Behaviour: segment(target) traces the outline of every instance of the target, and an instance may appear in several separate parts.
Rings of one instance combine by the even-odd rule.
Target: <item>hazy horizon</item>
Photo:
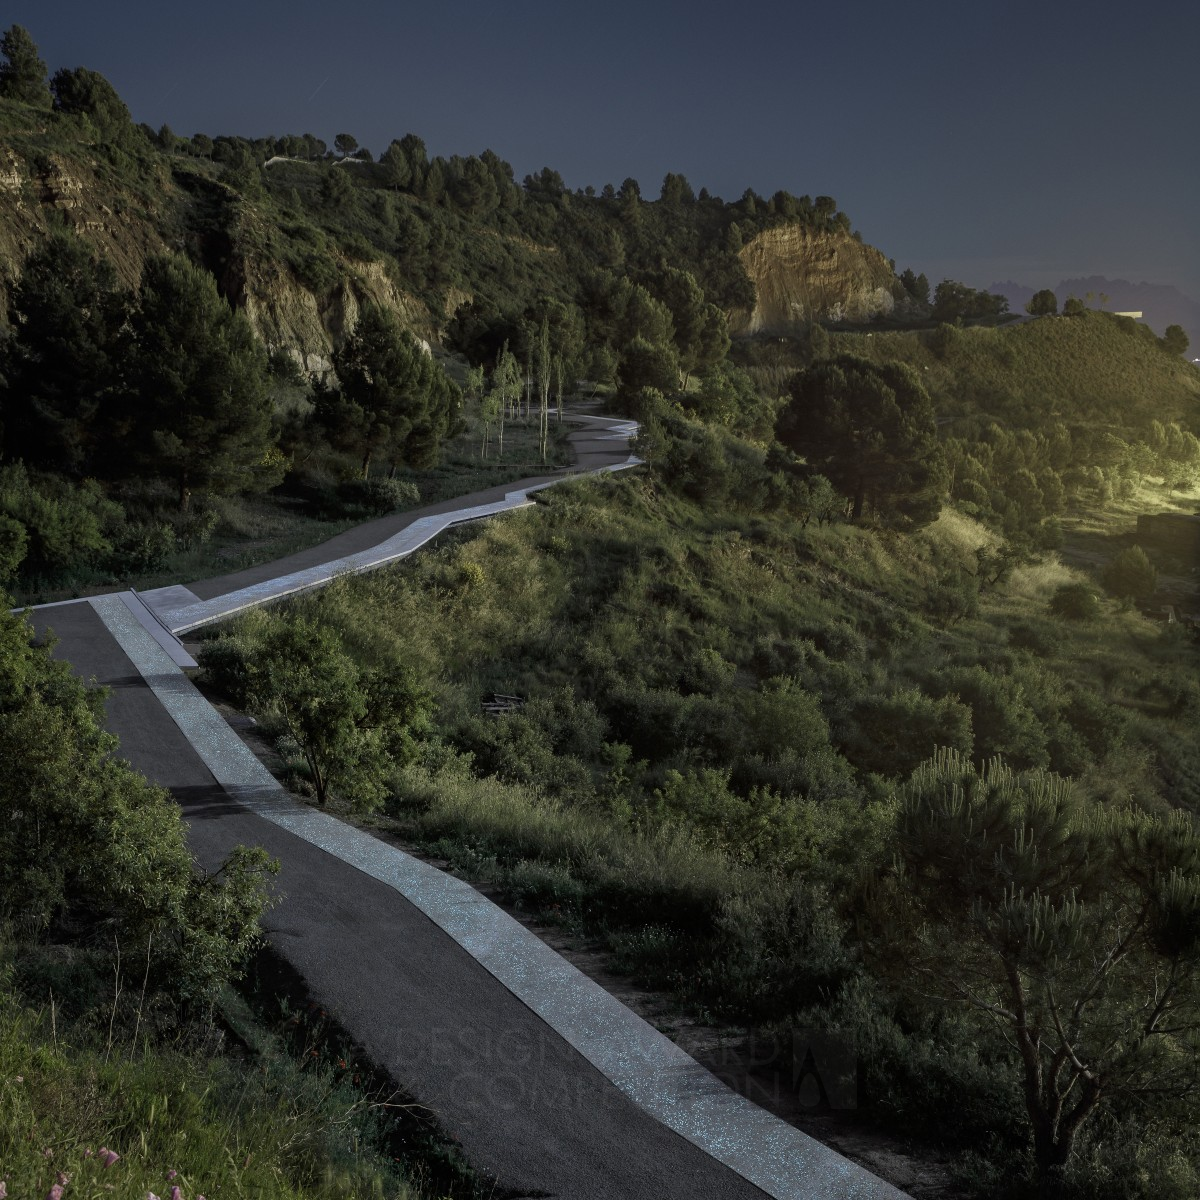
[[[518,179],[551,165],[573,189],[635,177],[651,197],[669,170],[730,200],[746,189],[833,195],[865,239],[904,267],[982,287],[1005,278],[1034,287],[1088,274],[1167,284],[1200,299],[1200,248],[1195,229],[1200,177],[1186,135],[1197,92],[1192,60],[1200,31],[1198,10],[1138,13],[1102,4],[1075,11],[1025,3],[978,11],[938,2],[913,13],[874,1],[836,10],[790,10],[738,20],[713,3],[616,3],[579,12],[531,1],[515,17],[475,2],[413,14],[349,0],[334,12],[317,3],[237,5],[217,0],[202,9],[182,10],[131,0],[117,12],[70,0],[49,11],[41,0],[13,0],[5,21],[27,26],[51,69],[85,65],[106,75],[140,121],[184,133],[267,135],[351,132],[376,154],[407,131],[423,136],[432,154],[475,154],[489,147],[513,165]]]

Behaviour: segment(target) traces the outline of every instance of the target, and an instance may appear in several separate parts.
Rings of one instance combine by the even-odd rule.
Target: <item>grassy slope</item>
[[[917,368],[942,410],[957,414],[976,407],[983,415],[1022,426],[1036,426],[1049,417],[1135,424],[1155,418],[1161,421],[1180,420],[1195,428],[1200,424],[1200,373],[1181,358],[1164,353],[1148,330],[1131,320],[1101,313],[1088,313],[1078,317],[1048,317],[1000,329],[972,328],[953,330],[939,342],[938,333],[834,334],[833,346],[881,361],[900,359]]]

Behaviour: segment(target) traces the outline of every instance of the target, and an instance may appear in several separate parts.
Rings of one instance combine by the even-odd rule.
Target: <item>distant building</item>
[[[1137,534],[1140,541],[1194,561],[1200,565],[1200,515],[1172,514],[1156,514],[1152,515],[1142,515],[1137,518]]]

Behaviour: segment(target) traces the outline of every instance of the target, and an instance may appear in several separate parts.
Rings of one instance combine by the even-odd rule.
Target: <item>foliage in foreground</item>
[[[703,1016],[783,1030],[793,1022],[825,1026],[853,1046],[864,1064],[864,1105],[878,1117],[961,1149],[995,1144],[972,1168],[979,1180],[1003,1160],[1038,1178],[1020,1084],[1021,1063],[1000,1036],[962,1011],[915,995],[868,960],[857,889],[861,873],[885,875],[896,834],[896,791],[938,746],[953,747],[978,770],[999,753],[1018,770],[1052,770],[1074,781],[1079,806],[1161,812],[1165,797],[1200,806],[1200,772],[1192,737],[1200,692],[1178,661],[1193,651],[1089,589],[1095,619],[1081,622],[1054,613],[1055,591],[1080,579],[1050,558],[1033,562],[953,510],[907,536],[777,509],[743,512],[736,487],[718,507],[665,486],[661,475],[575,481],[544,493],[536,510],[457,535],[394,570],[346,581],[227,630],[212,651],[235,640],[248,658],[271,623],[307,620],[336,631],[343,651],[365,666],[398,655],[435,690],[436,721],[414,759],[392,775],[382,821],[534,910],[601,936],[624,970],[674,991]],[[1153,1142],[1186,1125],[1186,1110],[1159,1097],[1141,1114],[1107,1092],[1075,1139],[1070,1180],[1120,1178],[1107,1193],[1116,1196],[1129,1180],[1100,1144],[1136,1126]],[[524,696],[524,707],[498,720],[481,713],[479,700],[495,691]],[[1153,1158],[1142,1157],[1146,1195],[1163,1182]],[[1173,697],[1147,690],[1157,678]]]
[[[901,791],[892,838],[896,865],[871,883],[870,906],[878,923],[873,946],[891,973],[918,996],[966,1006],[970,1020],[985,1031],[997,1024],[1013,1045],[1039,1171],[1050,1178],[1064,1174],[1081,1130],[1093,1120],[1100,1105],[1190,1097],[1200,1082],[1200,842],[1193,817],[1178,811],[1160,817],[1131,806],[1100,806],[1063,778],[1040,771],[1017,774],[994,758],[978,768],[959,752],[943,751],[917,769]]]
[[[237,1024],[252,1032],[255,1048],[247,1059],[224,1049],[214,1028],[201,1045],[140,1044],[103,1038],[53,1019],[48,1005],[34,1010],[0,985],[0,1173],[10,1197],[47,1195],[57,1182],[67,1196],[159,1195],[191,1200],[199,1196],[252,1195],[272,1200],[301,1200],[350,1196],[410,1200],[425,1193],[407,1180],[403,1168],[381,1153],[379,1113],[336,1065],[292,1061],[265,1031],[253,1029],[243,1012]],[[230,993],[221,1003],[230,1013],[242,1013],[244,1006]]]
[[[215,874],[194,874],[179,811],[165,791],[149,784],[114,755],[117,740],[100,727],[104,693],[76,681],[67,664],[51,660],[48,647],[31,644],[32,631],[24,617],[0,612],[0,762],[20,765],[0,776],[0,805],[9,818],[0,824],[0,919],[79,946],[99,964],[120,953],[139,958],[180,997],[204,1001],[234,973],[259,936],[258,920],[267,902],[265,875],[274,869],[263,851],[238,847]]]

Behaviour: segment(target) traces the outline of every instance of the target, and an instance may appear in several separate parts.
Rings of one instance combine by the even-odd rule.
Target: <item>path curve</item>
[[[81,676],[111,688],[106,721],[132,766],[172,791],[184,814],[193,856],[211,871],[236,844],[262,845],[281,862],[279,903],[263,919],[268,938],[373,1060],[434,1110],[462,1144],[469,1160],[518,1196],[739,1200],[756,1196],[893,1200],[905,1194],[738,1095],[469,885],[287,795],[180,670],[192,661],[174,636],[245,608],[324,582],[345,570],[364,570],[397,560],[450,524],[527,506],[530,493],[566,477],[559,472],[369,523],[279,562],[190,586],[115,594],[36,608],[31,616],[39,635],[52,628],[60,639],[54,651]],[[593,472],[637,465],[628,450],[634,423],[576,413],[582,429],[571,435],[579,468]]]

